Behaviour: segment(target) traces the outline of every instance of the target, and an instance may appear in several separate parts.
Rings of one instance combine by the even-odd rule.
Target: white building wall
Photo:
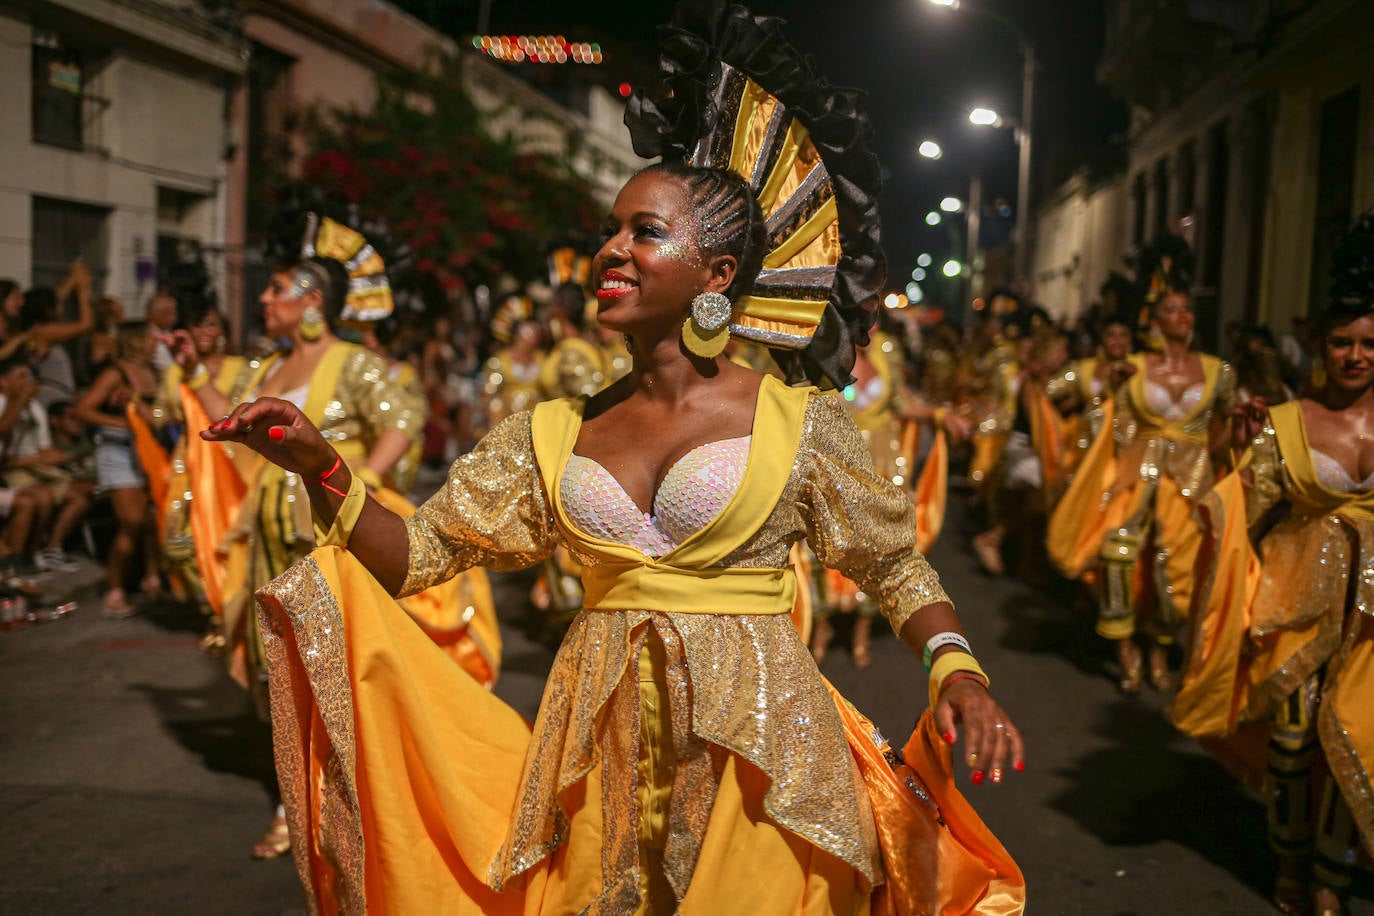
[[[86,122],[84,134],[86,149],[77,151],[33,142],[31,119],[31,29],[29,23],[0,14],[0,42],[11,51],[0,55],[0,79],[9,89],[0,98],[0,228],[0,276],[14,278],[26,286],[33,280],[32,198],[38,196],[108,208],[103,258],[108,271],[101,292],[123,300],[128,315],[141,315],[153,283],[138,280],[138,262],[156,255],[158,187],[162,186],[200,195],[212,202],[218,192],[223,172],[225,75],[208,69],[192,73],[182,60],[161,61],[114,49],[96,71],[87,72],[88,91],[110,102]],[[213,205],[198,209],[199,218],[184,222],[209,247],[222,246],[225,226]],[[118,48],[119,42],[112,36],[109,47]]]
[[[1037,221],[1032,262],[1035,300],[1057,319],[1072,320],[1085,311],[1097,298],[1099,288],[1113,270],[1122,270],[1126,244],[1126,196],[1124,179],[1118,178],[1092,186],[1079,176],[1062,186],[1054,199],[1041,208]]]

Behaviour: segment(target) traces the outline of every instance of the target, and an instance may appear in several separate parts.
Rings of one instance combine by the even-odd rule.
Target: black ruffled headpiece
[[[746,8],[716,0],[682,0],[665,30],[660,57],[666,94],[654,96],[639,90],[631,100],[626,117],[635,151],[642,156],[732,169],[742,176],[759,199],[768,227],[769,253],[754,288],[739,301],[731,334],[768,345],[790,381],[844,387],[851,382],[856,346],[866,345],[886,276],[886,260],[881,246],[877,199],[881,181],[878,161],[866,146],[872,131],[857,91],[834,88],[814,74],[810,62],[785,41],[780,19],[752,15]]]

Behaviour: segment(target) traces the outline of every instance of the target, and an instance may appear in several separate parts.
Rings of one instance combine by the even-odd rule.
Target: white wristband
[[[931,637],[926,644],[923,655],[923,664],[929,670],[934,652],[946,646],[953,645],[960,647],[964,652],[972,655],[970,644],[964,636],[956,632],[950,631],[944,631]]]

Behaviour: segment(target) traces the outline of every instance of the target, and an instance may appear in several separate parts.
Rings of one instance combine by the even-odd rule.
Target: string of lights
[[[569,63],[596,65],[603,63],[604,57],[600,44],[592,42],[569,42],[562,36],[543,35],[539,36],[474,36],[471,41],[475,49],[497,60],[518,63],[565,64]]]

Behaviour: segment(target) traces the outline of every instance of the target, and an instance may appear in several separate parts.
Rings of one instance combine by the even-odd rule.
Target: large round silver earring
[[[312,305],[304,310],[300,322],[300,330],[301,336],[304,340],[313,342],[321,338],[326,328],[324,316],[319,307]]]
[[[684,344],[690,352],[703,358],[714,358],[723,352],[729,338],[729,322],[733,312],[733,305],[728,297],[718,292],[704,291],[693,298],[688,319],[684,322],[682,336]]]

